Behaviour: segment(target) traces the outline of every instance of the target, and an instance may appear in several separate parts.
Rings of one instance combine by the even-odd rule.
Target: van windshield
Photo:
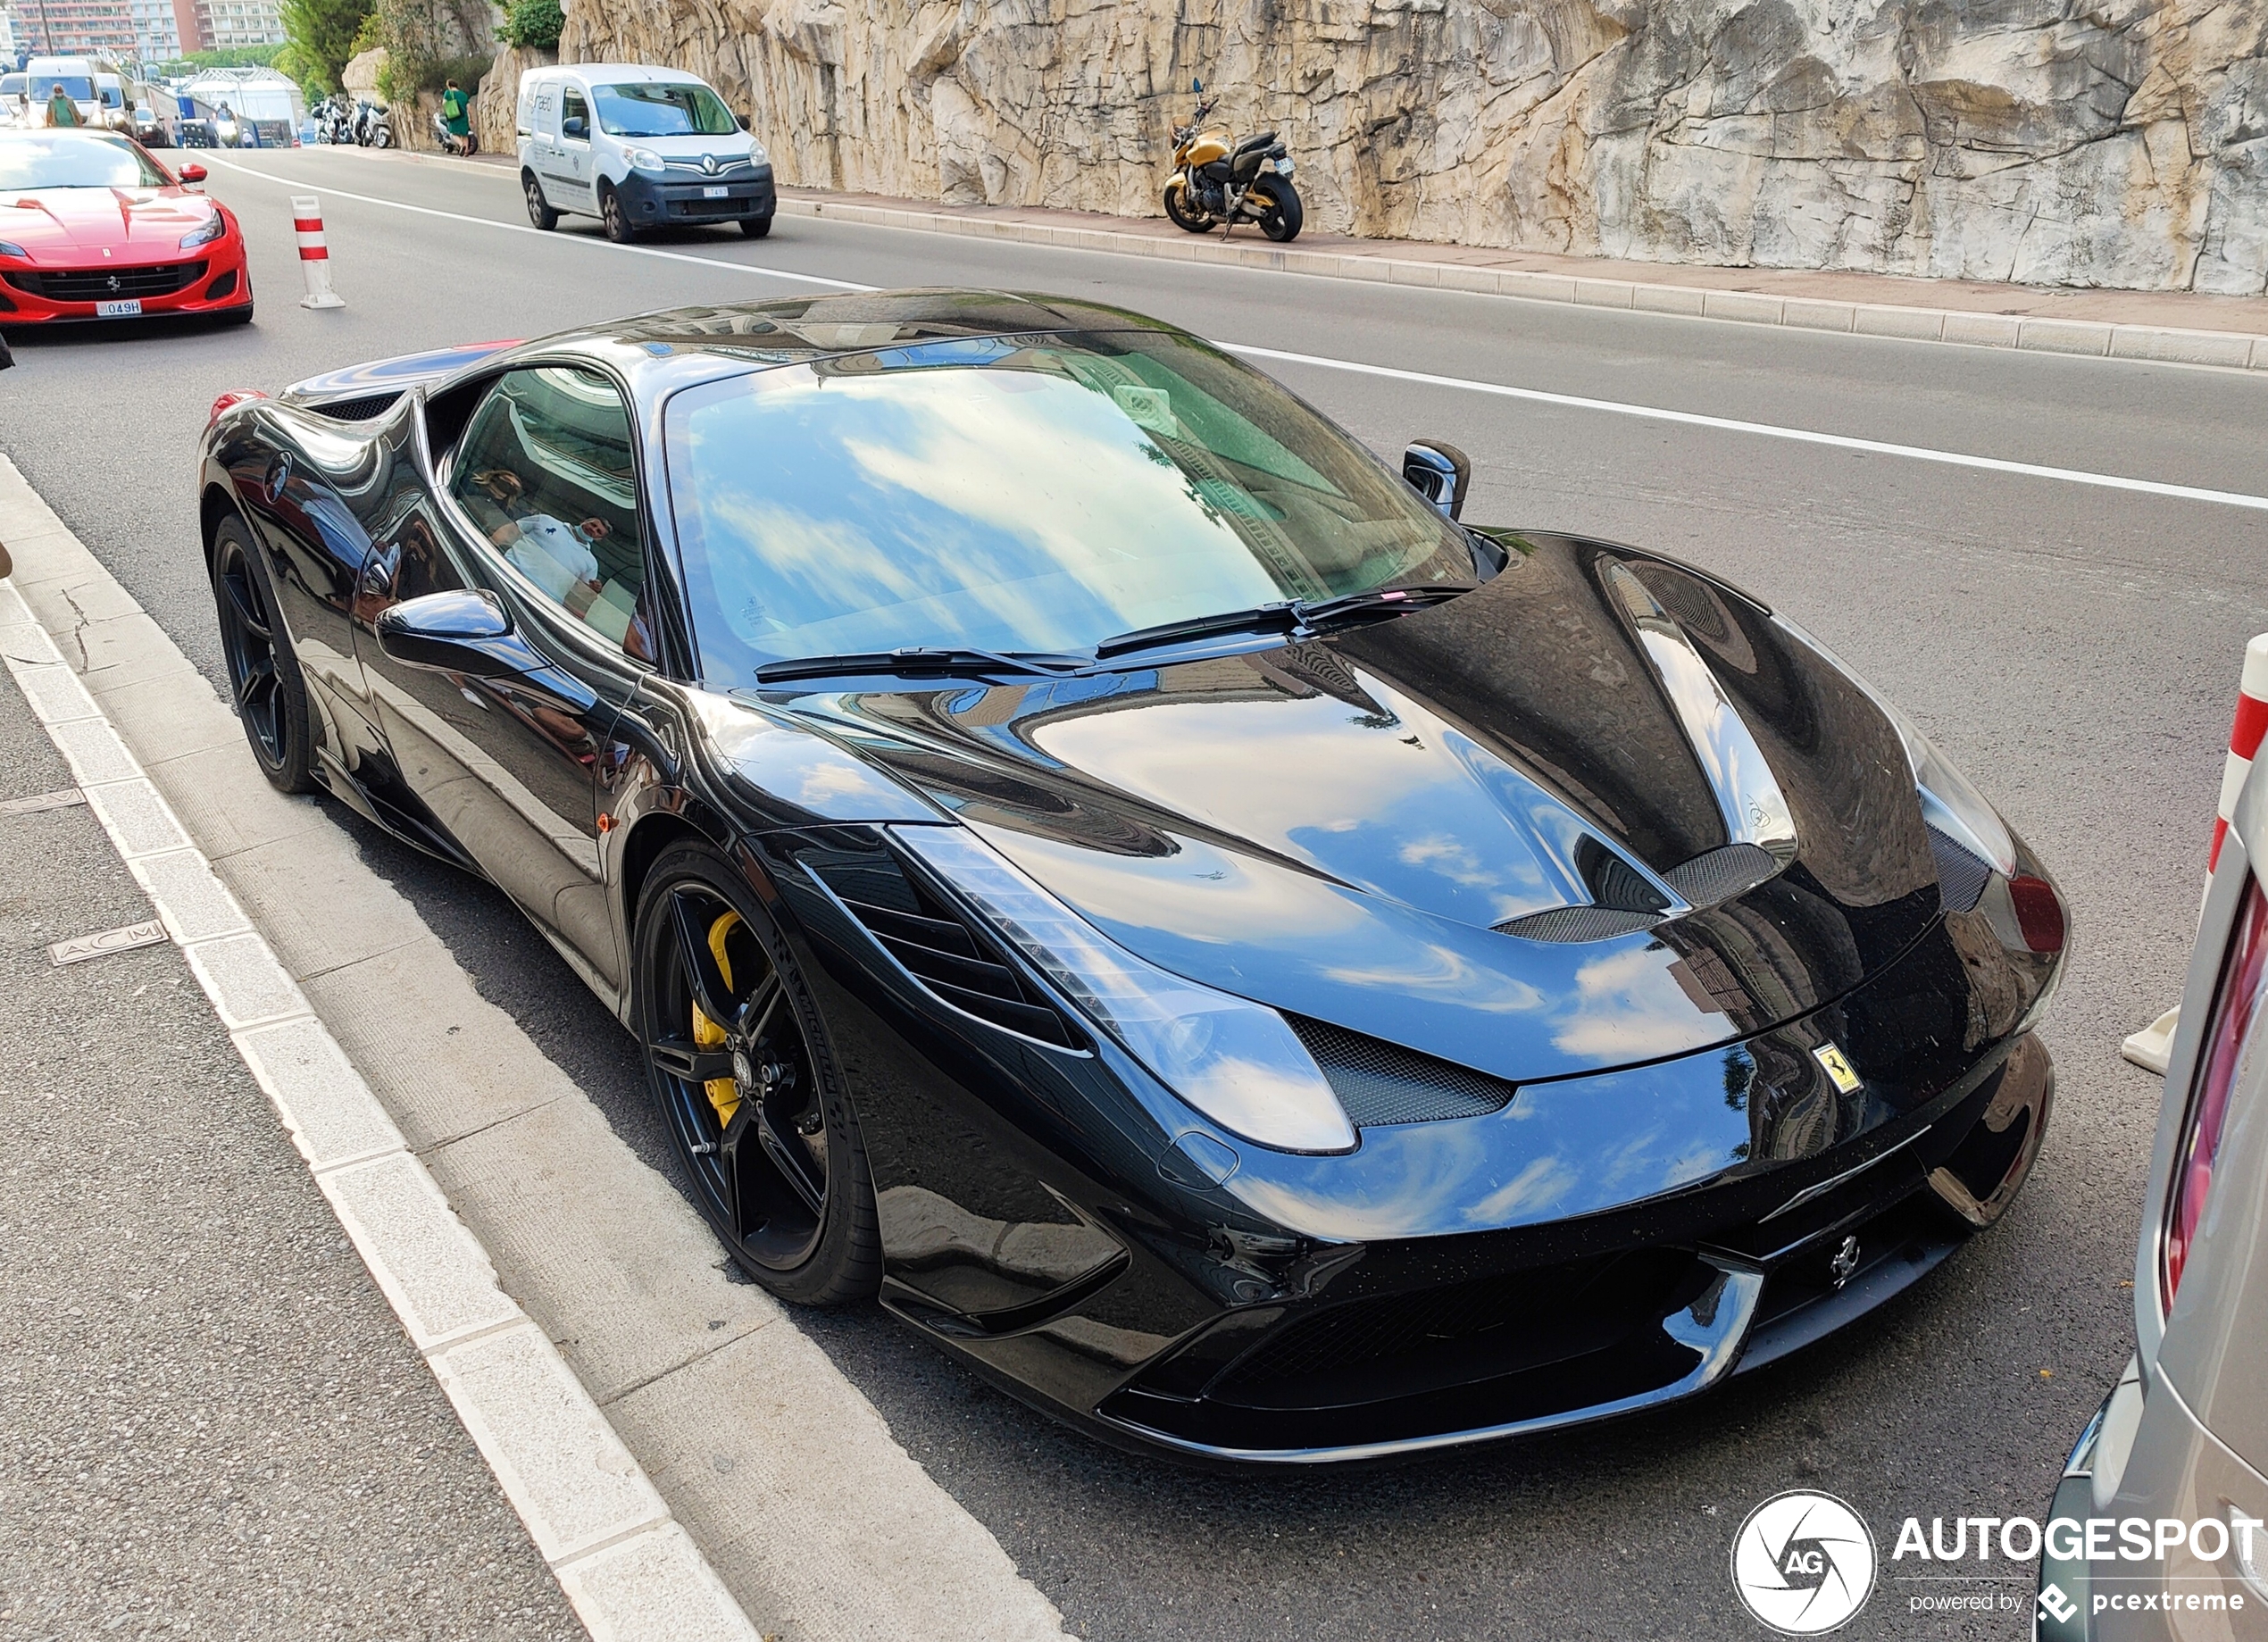
[[[721,136],[737,134],[739,124],[714,92],[703,84],[683,82],[604,85],[595,88],[593,94],[601,129],[609,135],[624,138],[649,138],[681,135]]]
[[[60,87],[70,98],[79,102],[92,102],[96,99],[92,78],[82,76],[41,76],[33,88],[33,96],[39,100],[51,100],[56,88]]]

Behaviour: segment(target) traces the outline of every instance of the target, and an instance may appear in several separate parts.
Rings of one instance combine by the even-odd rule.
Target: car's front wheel
[[[234,704],[257,763],[270,784],[287,793],[308,793],[318,786],[312,769],[311,713],[304,679],[287,633],[277,617],[272,584],[243,523],[233,518],[222,521],[215,536],[213,577],[222,653]]]
[[[637,231],[629,220],[629,214],[618,190],[602,183],[600,193],[601,215],[605,234],[609,241],[618,244],[628,243],[635,238]]]
[[[876,1204],[858,1126],[814,1003],[786,942],[732,863],[706,845],[686,842],[671,846],[652,866],[639,896],[635,929],[635,1018],[653,1088],[705,1216],[743,1270],[781,1299],[805,1304],[838,1304],[870,1297],[880,1282],[880,1249]]]
[[[754,238],[764,238],[770,235],[774,219],[771,213],[760,216],[746,217],[739,220],[739,227],[745,236]]]

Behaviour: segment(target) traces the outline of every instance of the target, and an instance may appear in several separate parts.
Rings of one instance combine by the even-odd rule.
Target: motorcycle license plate
[[[730,188],[725,186],[705,186],[702,190],[702,197],[705,199],[722,199],[730,196]]]
[[[96,304],[96,318],[112,318],[138,316],[143,313],[143,304],[138,298],[101,301]]]

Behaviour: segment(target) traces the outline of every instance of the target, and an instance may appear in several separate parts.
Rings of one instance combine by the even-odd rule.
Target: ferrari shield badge
[[[1844,1094],[1856,1093],[1862,1086],[1862,1079],[1850,1064],[1839,1047],[1830,1041],[1814,1048],[1812,1053],[1839,1091]]]

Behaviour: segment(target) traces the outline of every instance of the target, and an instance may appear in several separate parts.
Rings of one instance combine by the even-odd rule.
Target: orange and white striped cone
[[[2232,818],[2234,806],[2268,729],[2268,634],[2256,636],[2247,643],[2240,681],[2239,696],[2230,735],[2206,870],[2207,890]],[[2169,1064],[2171,1042],[2179,1021],[2179,1007],[2166,1011],[2153,1024],[2122,1040],[2122,1054],[2130,1062],[2163,1075]]]
[[[294,196],[291,201],[299,254],[307,289],[300,305],[312,309],[333,309],[346,305],[332,288],[328,247],[321,219],[320,198],[313,196]]]

